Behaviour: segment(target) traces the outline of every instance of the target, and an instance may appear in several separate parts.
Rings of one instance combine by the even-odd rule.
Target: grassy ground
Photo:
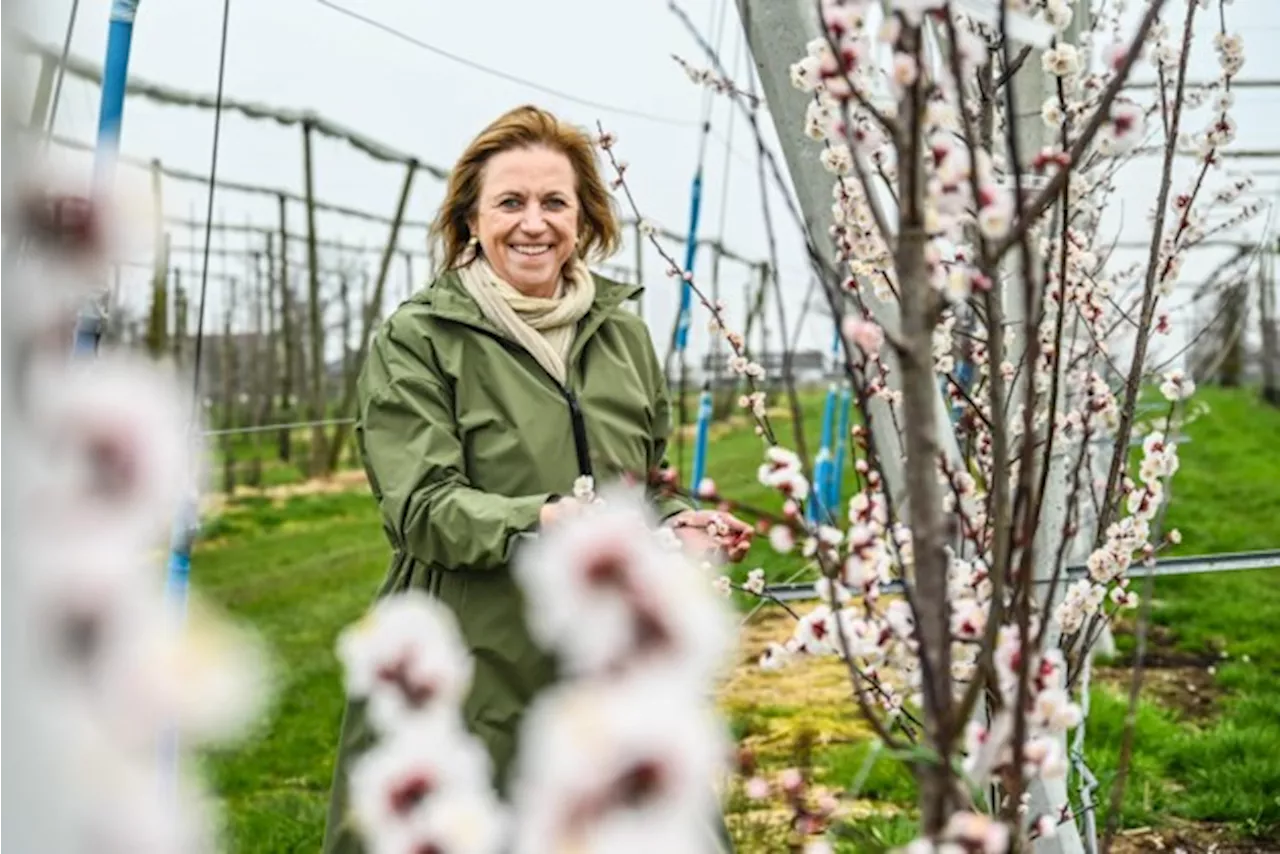
[[[206,757],[205,764],[225,805],[231,851],[314,852],[319,846],[342,703],[338,669],[332,653],[337,632],[365,609],[384,571],[387,552],[371,500],[361,488],[277,499],[240,497],[207,526],[195,556],[194,575],[200,595],[261,630],[275,653],[281,678],[275,710],[261,731],[238,749]],[[1122,812],[1132,850],[1154,850],[1180,840],[1189,852],[1220,825],[1219,844],[1250,837],[1241,850],[1266,850],[1280,830],[1280,616],[1280,570],[1163,580],[1156,587],[1152,614],[1154,659],[1140,712],[1135,767]],[[845,702],[841,670],[832,662],[815,662],[772,675],[748,666],[767,640],[790,634],[784,614],[764,611],[743,631],[742,664],[722,690],[722,702],[736,733],[771,768],[807,763],[817,785],[844,794],[857,784],[858,798],[844,796],[843,812],[855,817],[858,836],[841,844],[842,851],[876,851],[907,837],[915,794],[911,777],[892,760],[872,755],[863,731]],[[1184,554],[1280,547],[1280,458],[1269,445],[1280,435],[1280,413],[1259,406],[1248,392],[1202,391],[1211,411],[1187,428],[1193,441],[1184,447],[1168,523],[1184,532]],[[1089,760],[1106,788],[1112,774],[1123,721],[1124,657],[1133,646],[1121,631],[1118,662],[1099,671],[1089,726]],[[709,472],[726,494],[748,503],[777,506],[753,480],[762,442],[747,429],[727,429],[714,434]],[[729,799],[735,833],[748,851],[776,847],[779,817],[753,811],[736,794]],[[774,555],[761,543],[737,571],[761,565],[772,579],[791,577],[802,565],[797,558]],[[805,400],[811,451],[816,447],[821,396]],[[782,441],[794,445],[788,421],[778,418]]]

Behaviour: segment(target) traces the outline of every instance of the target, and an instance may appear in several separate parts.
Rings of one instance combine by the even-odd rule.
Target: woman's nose
[[[521,228],[527,232],[534,233],[539,233],[545,230],[545,219],[541,210],[536,206],[529,206],[525,211],[521,221]]]

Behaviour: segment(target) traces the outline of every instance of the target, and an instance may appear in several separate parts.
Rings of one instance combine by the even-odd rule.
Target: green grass
[[[270,645],[281,678],[273,713],[260,732],[236,749],[204,757],[203,762],[225,807],[229,851],[310,852],[319,848],[342,706],[340,675],[332,650],[339,630],[362,615],[381,580],[388,554],[372,500],[362,492],[294,497],[282,504],[255,497],[240,497],[205,528],[193,562],[198,593],[256,628]],[[1221,693],[1214,718],[1196,723],[1146,700],[1140,707],[1137,748],[1122,817],[1126,824],[1156,824],[1169,817],[1232,823],[1242,834],[1276,834],[1280,813],[1280,570],[1159,581],[1151,617],[1172,648],[1192,656],[1227,650],[1213,678]],[[1167,522],[1183,531],[1183,554],[1280,547],[1280,456],[1269,446],[1280,434],[1280,412],[1262,407],[1251,393],[1205,389],[1199,394],[1211,411],[1186,428],[1193,440],[1181,449],[1182,465],[1173,483],[1174,501]],[[910,838],[909,806],[916,800],[913,781],[896,760],[880,757],[862,782],[861,795],[894,808],[860,821],[839,844],[840,851],[879,851]],[[754,481],[763,443],[748,428],[714,436],[709,472],[726,496],[775,509],[778,502]],[[1126,704],[1110,689],[1094,688],[1089,726],[1089,760],[1107,788],[1115,763]],[[812,760],[818,782],[841,790],[861,775],[868,748],[864,743],[815,746]],[[735,572],[762,565],[771,579],[786,578],[803,564],[796,556],[776,556],[761,542]],[[798,706],[758,706],[732,722],[741,730],[773,717],[804,715]],[[810,452],[816,451],[822,406],[822,395],[805,396]],[[792,446],[790,423],[777,421],[780,438]]]
[[[1190,819],[1231,823],[1247,834],[1280,834],[1280,624],[1280,569],[1161,579],[1154,585],[1151,619],[1169,649],[1190,659],[1216,659],[1214,681],[1221,694],[1215,718],[1208,725],[1182,721],[1172,712],[1143,702],[1137,724],[1137,753],[1122,812],[1126,824],[1151,824],[1170,814]],[[1211,407],[1208,414],[1186,426],[1191,441],[1180,448],[1182,464],[1173,481],[1173,500],[1165,523],[1183,533],[1182,554],[1250,551],[1280,546],[1280,456],[1274,444],[1280,435],[1280,411],[1262,405],[1252,393],[1205,389],[1196,395]],[[1088,743],[1090,763],[1107,787],[1113,779],[1126,705],[1111,691],[1093,691]],[[1132,654],[1133,638],[1121,635],[1117,644],[1122,655]]]
[[[201,594],[257,628],[271,646],[280,679],[271,721],[265,731],[233,753],[210,757],[207,766],[228,818],[228,851],[317,851],[321,840],[335,742],[342,709],[340,674],[333,650],[338,630],[358,617],[368,604],[385,569],[387,552],[370,498],[356,493],[291,498],[284,509],[264,508],[252,501],[228,512],[217,524],[223,526],[221,543],[199,548],[193,560]]]

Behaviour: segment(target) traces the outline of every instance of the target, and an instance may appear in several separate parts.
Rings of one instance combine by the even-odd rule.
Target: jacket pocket
[[[437,599],[440,591],[442,571],[399,552],[395,560],[400,565],[393,567],[392,577],[384,593],[393,595],[402,594],[414,589],[420,590]]]

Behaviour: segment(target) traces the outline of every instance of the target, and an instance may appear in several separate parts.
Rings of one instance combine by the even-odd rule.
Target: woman
[[[447,272],[396,310],[377,333],[360,377],[357,441],[394,555],[380,597],[411,588],[425,589],[453,609],[476,663],[472,689],[463,709],[467,726],[484,741],[494,762],[497,788],[504,792],[522,714],[535,695],[555,678],[555,662],[531,640],[524,618],[522,596],[508,569],[521,535],[554,525],[582,507],[573,497],[574,481],[589,474],[600,484],[625,475],[644,477],[661,464],[670,426],[669,397],[647,326],[623,304],[641,291],[589,273],[584,259],[606,257],[618,249],[619,227],[588,136],[540,109],[526,105],[499,117],[471,143],[451,172],[446,198],[431,231]],[[679,498],[653,496],[656,513],[694,550],[716,549],[729,560],[740,560],[750,544],[751,528],[730,516],[692,509]],[[345,715],[324,851],[359,851],[361,846],[345,814],[347,763],[372,740],[355,703]],[[731,527],[727,538],[715,540],[704,529],[717,516]]]

